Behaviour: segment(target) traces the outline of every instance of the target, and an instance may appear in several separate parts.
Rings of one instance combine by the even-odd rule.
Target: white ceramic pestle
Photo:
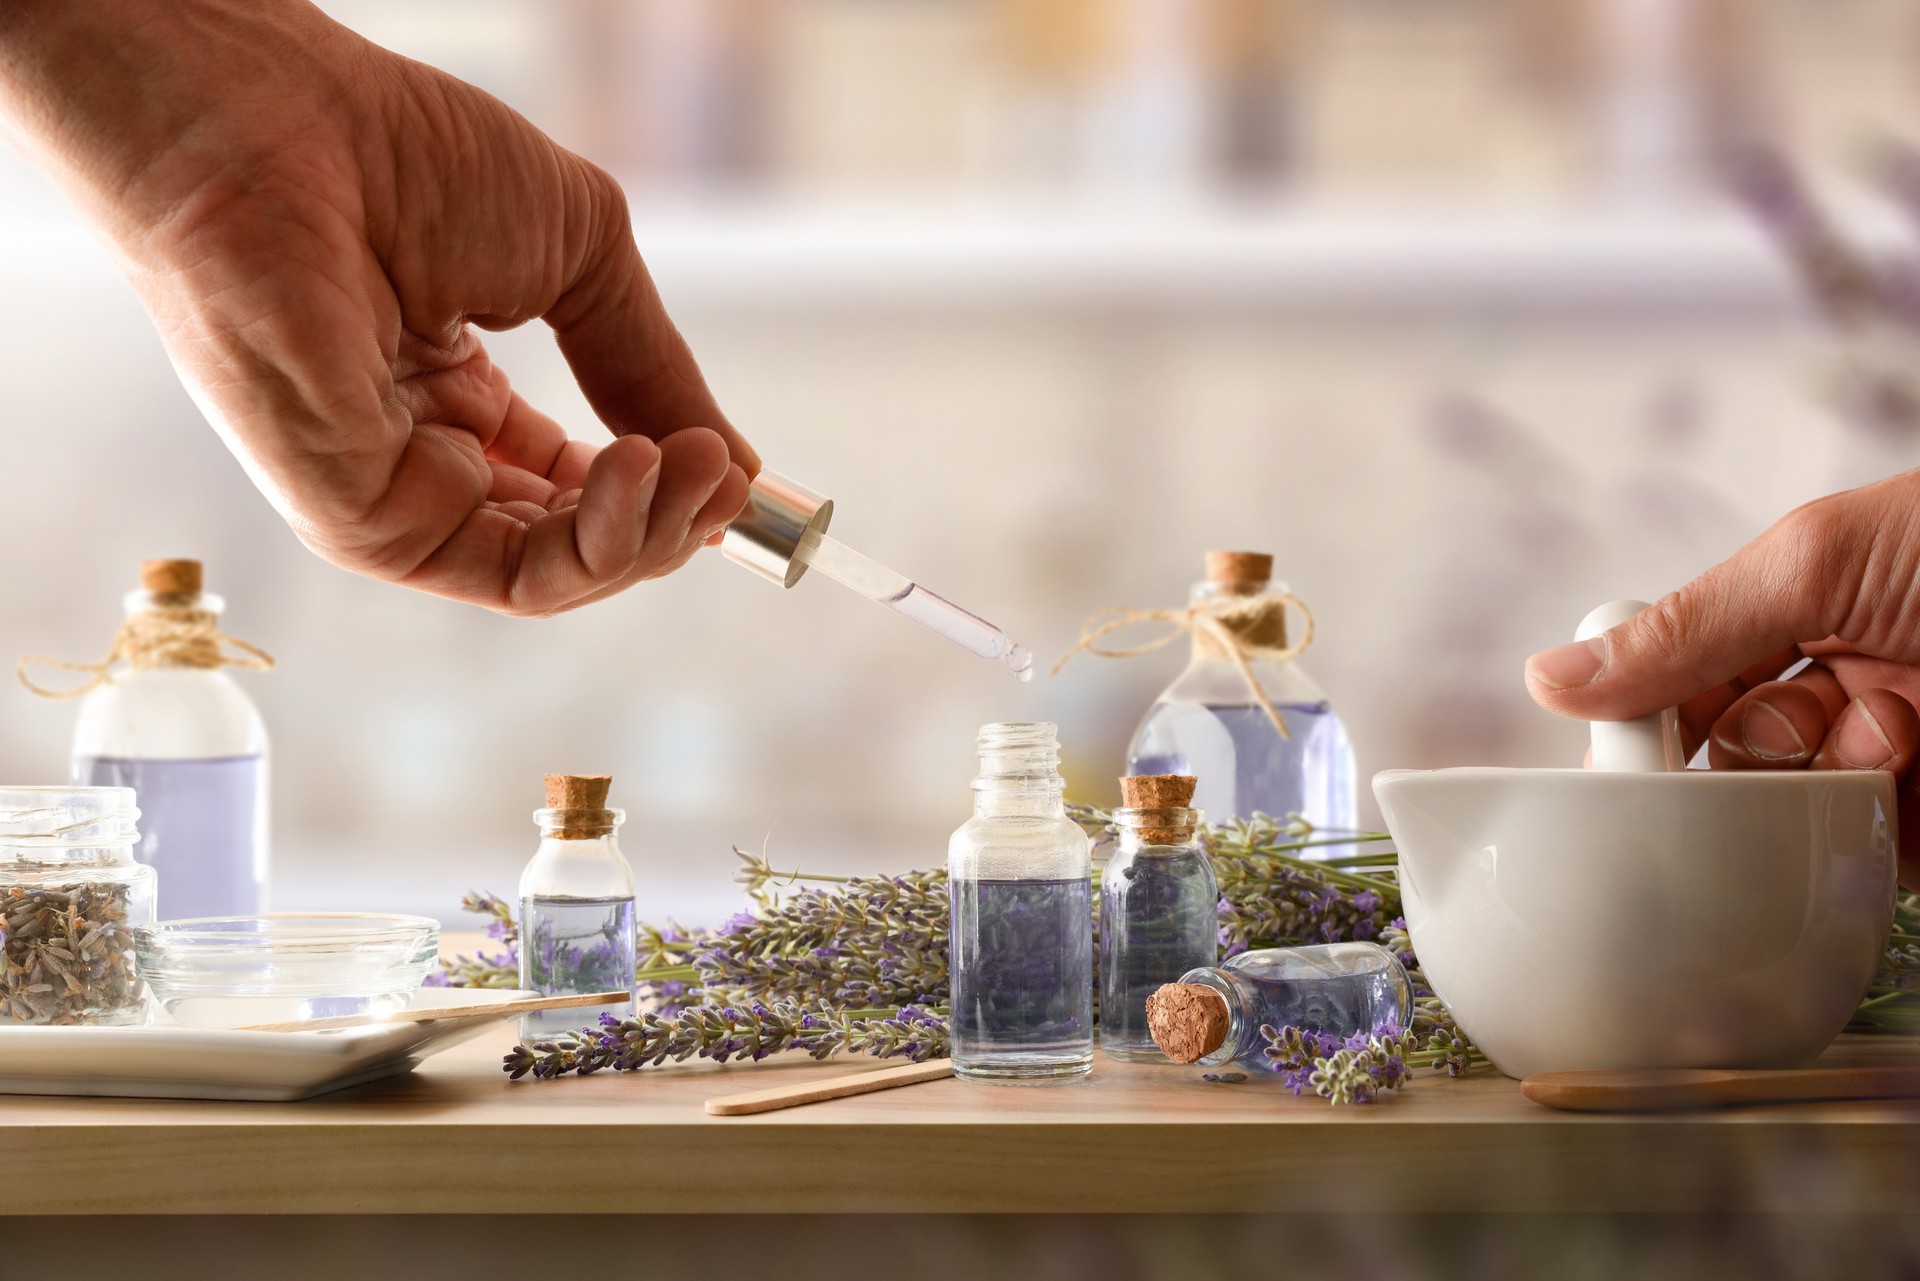
[[[1661,772],[1685,769],[1686,762],[1680,735],[1677,709],[1671,708],[1633,720],[1591,722],[1592,769],[1605,772]],[[1646,601],[1618,600],[1599,606],[1588,613],[1577,627],[1574,638],[1577,642],[1595,638],[1650,607]]]

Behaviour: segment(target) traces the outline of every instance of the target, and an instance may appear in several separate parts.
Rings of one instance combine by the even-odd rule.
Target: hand
[[[12,0],[0,9],[0,115],[109,240],[153,316],[180,376],[253,479],[311,550],[350,570],[513,614],[544,615],[575,607],[679,566],[741,510],[759,458],[721,414],[642,264],[617,184],[486,93],[368,43],[299,0]],[[507,329],[536,318],[547,321],[593,408],[616,438],[602,447],[576,441],[513,391],[472,328]]]
[[[1920,472],[1909,472],[1861,489],[1833,495],[1797,509],[1719,566],[1601,637],[1548,649],[1527,661],[1526,678],[1534,699],[1550,711],[1583,719],[1627,719],[1677,705],[1690,754],[1704,741],[1713,768],[1884,770],[1900,779],[1902,883],[1920,888],[1920,780],[1913,766],[1920,748]],[[1813,661],[1789,680],[1775,679],[1803,657]]]

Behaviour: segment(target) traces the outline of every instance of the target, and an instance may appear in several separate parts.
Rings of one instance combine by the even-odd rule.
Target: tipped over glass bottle
[[[1196,785],[1191,776],[1155,775],[1122,778],[1123,807],[1112,812],[1119,831],[1116,850],[1103,872],[1100,923],[1100,1046],[1109,1056],[1120,1060],[1165,1063],[1170,1061],[1154,1042],[1147,1021],[1147,999],[1162,986],[1199,967],[1212,965],[1218,957],[1217,884],[1212,867],[1197,837],[1200,812],[1187,806]]]
[[[1282,737],[1249,686],[1247,677],[1208,628],[1195,628],[1190,664],[1160,695],[1137,730],[1128,751],[1129,774],[1188,774],[1200,779],[1194,802],[1214,823],[1264,813],[1280,819],[1298,813],[1320,829],[1347,830],[1355,827],[1357,808],[1355,761],[1347,733],[1324,693],[1294,660],[1265,656],[1288,649],[1283,585],[1271,582],[1272,556],[1247,552],[1209,552],[1207,579],[1193,587],[1191,605],[1208,609],[1248,657],[1248,668],[1288,728],[1290,737]]]
[[[1008,1083],[1039,1083],[1076,1079],[1090,1072],[1093,1041],[1091,845],[1087,834],[1065,814],[1055,726],[1046,722],[985,725],[979,735],[980,772],[974,783],[974,816],[954,833],[948,850],[951,903],[950,1001],[953,1069],[962,1079]]]
[[[1156,1044],[1172,1062],[1212,1067],[1229,1063],[1242,1070],[1270,1074],[1273,1070],[1260,1029],[1296,1027],[1342,1038],[1390,1024],[1402,1030],[1410,1026],[1413,987],[1398,959],[1386,949],[1369,941],[1242,952],[1217,966],[1198,967],[1154,993],[1147,1003],[1149,1029]]]
[[[520,879],[520,986],[543,996],[624,991],[624,1001],[595,1006],[537,1011],[521,1017],[521,1039],[530,1042],[594,1024],[603,1012],[621,1020],[633,1015],[637,945],[634,879],[615,835],[625,812],[606,807],[610,776],[546,775],[547,808],[534,812],[543,839]]]

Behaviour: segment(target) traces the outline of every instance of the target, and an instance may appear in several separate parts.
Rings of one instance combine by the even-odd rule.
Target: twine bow
[[[39,655],[23,656],[17,667],[17,677],[28,690],[44,698],[61,699],[79,696],[112,681],[114,664],[124,660],[133,671],[168,665],[212,670],[226,665],[267,671],[275,665],[272,657],[257,647],[221,632],[214,612],[191,607],[159,606],[132,615],[121,627],[106,658],[94,663],[77,663]],[[69,689],[54,689],[37,684],[27,673],[35,666],[89,674],[89,680]]]
[[[1285,721],[1260,684],[1251,664],[1256,661],[1287,661],[1306,651],[1315,637],[1314,617],[1304,602],[1288,591],[1257,596],[1231,597],[1177,609],[1143,610],[1118,605],[1094,614],[1083,623],[1078,641],[1051,668],[1056,676],[1073,657],[1083,652],[1097,657],[1123,659],[1157,651],[1190,632],[1202,648],[1231,662],[1245,681],[1253,697],[1283,738],[1292,738]],[[1158,623],[1168,626],[1164,634],[1139,644],[1120,648],[1103,647],[1100,642],[1112,634],[1134,626]],[[1289,605],[1299,612],[1304,622],[1299,642],[1288,644],[1283,614]]]

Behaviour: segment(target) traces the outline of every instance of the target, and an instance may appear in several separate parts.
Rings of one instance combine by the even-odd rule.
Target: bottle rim
[[[139,839],[136,823],[140,813],[134,788],[55,785],[0,786],[0,861],[47,857],[49,852],[64,850],[95,850],[105,847],[132,847]]]

